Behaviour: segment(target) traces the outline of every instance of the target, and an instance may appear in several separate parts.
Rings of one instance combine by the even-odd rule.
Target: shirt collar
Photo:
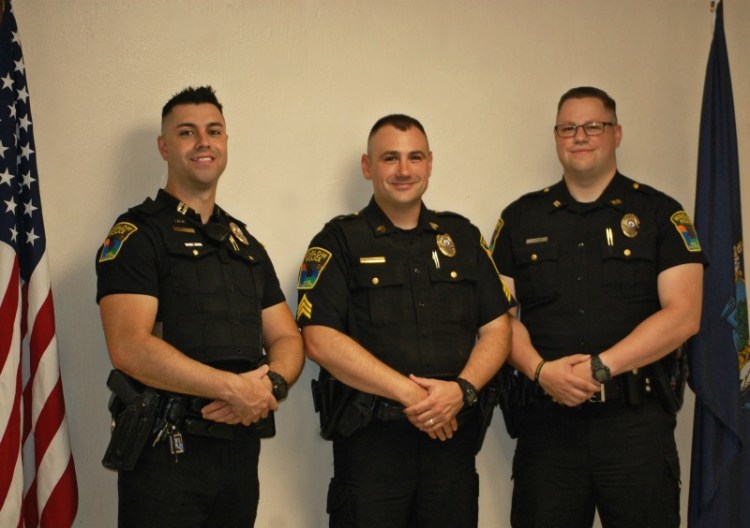
[[[554,185],[543,190],[542,192],[547,194],[549,206],[551,211],[567,208],[574,211],[580,211],[593,209],[607,206],[622,210],[624,207],[627,191],[633,188],[637,188],[638,184],[629,180],[618,171],[614,176],[599,198],[593,202],[584,204],[577,202],[571,195],[563,178]]]
[[[201,219],[197,212],[174,196],[162,188],[157,193],[156,201],[162,203],[168,208],[177,211],[179,214],[196,222],[201,223]],[[223,216],[223,212],[219,206],[215,204],[209,221],[217,221]]]
[[[405,231],[394,225],[387,216],[377,204],[373,196],[368,204],[360,213],[366,219],[372,230],[375,237],[379,236],[396,233]],[[439,219],[434,211],[427,209],[422,201],[420,208],[420,212],[418,222],[414,231],[424,231],[439,232]]]

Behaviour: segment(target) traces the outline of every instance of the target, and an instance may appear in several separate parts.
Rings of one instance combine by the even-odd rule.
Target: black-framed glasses
[[[554,129],[557,135],[562,138],[569,138],[574,137],[577,133],[578,128],[582,128],[587,136],[597,136],[602,134],[607,126],[613,126],[616,124],[612,122],[599,122],[593,121],[582,124],[564,124],[556,125]]]

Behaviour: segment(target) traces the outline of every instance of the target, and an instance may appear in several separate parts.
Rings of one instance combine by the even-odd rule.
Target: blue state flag
[[[702,247],[711,265],[705,270],[701,330],[688,344],[690,363],[690,385],[696,395],[693,437],[688,526],[692,528],[750,528],[750,403],[750,351],[742,231],[738,150],[733,98],[723,19],[723,3],[717,5],[713,39],[708,60],[701,114],[698,166],[695,223]]]

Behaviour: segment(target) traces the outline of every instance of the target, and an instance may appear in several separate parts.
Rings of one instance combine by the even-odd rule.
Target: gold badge
[[[623,234],[629,238],[635,238],[639,232],[640,226],[640,221],[636,215],[631,213],[625,214],[622,219],[620,224]]]
[[[243,244],[247,246],[249,244],[248,240],[245,236],[240,227],[233,222],[230,222],[229,226],[232,233],[236,238],[238,240]]]
[[[454,243],[450,235],[446,234],[438,234],[436,238],[438,248],[441,253],[447,257],[451,257],[455,256],[456,252],[456,248]]]

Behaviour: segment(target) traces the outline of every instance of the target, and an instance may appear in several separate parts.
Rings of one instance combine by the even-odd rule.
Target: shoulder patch
[[[690,252],[699,252],[702,250],[699,242],[697,233],[688,214],[684,211],[678,211],[669,218],[682,238],[687,250]]]
[[[481,246],[485,251],[489,253],[491,252],[491,248],[487,243],[483,236],[483,235],[480,234],[480,244]]]
[[[312,247],[308,249],[299,271],[297,287],[298,290],[310,290],[314,288],[319,278],[332,256],[332,253],[323,248],[317,247]]]
[[[103,244],[99,259],[100,263],[115,259],[126,240],[139,229],[134,224],[127,222],[119,222],[113,226]]]
[[[494,247],[504,225],[504,221],[501,216],[498,220],[492,236],[491,243],[489,250],[492,251]]]

